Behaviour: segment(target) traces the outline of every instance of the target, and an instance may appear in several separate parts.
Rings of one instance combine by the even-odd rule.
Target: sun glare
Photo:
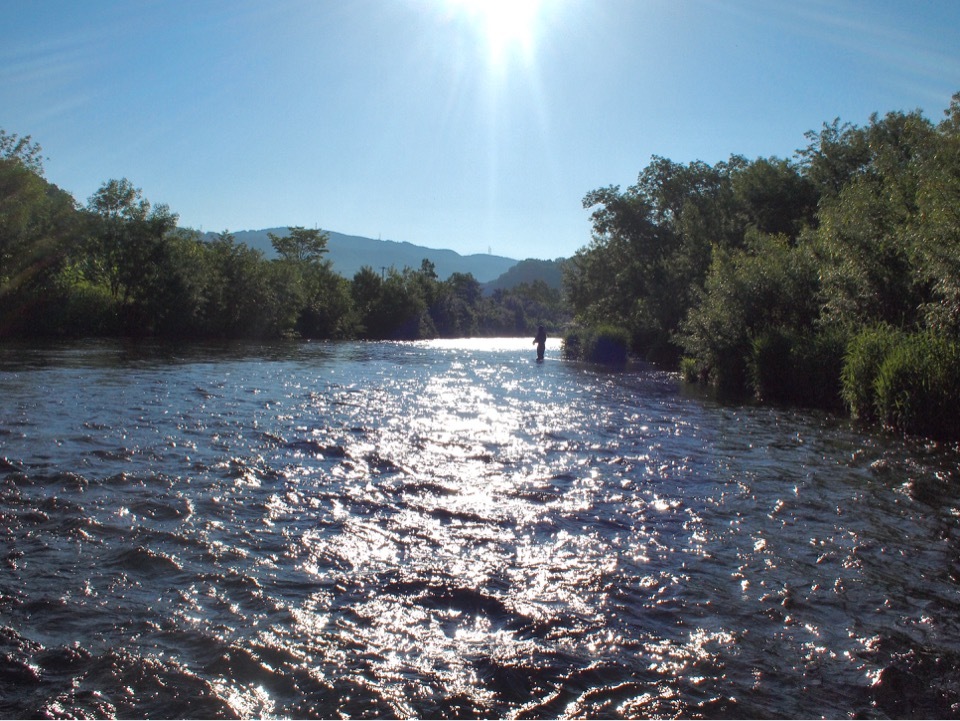
[[[490,60],[495,64],[501,63],[508,52],[530,53],[535,40],[541,8],[543,0],[448,0],[449,7],[477,30],[484,38]]]

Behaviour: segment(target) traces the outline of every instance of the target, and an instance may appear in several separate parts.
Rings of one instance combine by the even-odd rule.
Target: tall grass
[[[904,338],[903,332],[891,326],[883,325],[864,329],[849,341],[841,374],[842,396],[853,418],[870,422],[876,421],[878,417],[876,390],[876,383],[881,367],[893,348],[897,346]]]
[[[960,440],[960,345],[954,340],[927,331],[910,334],[886,327],[865,329],[850,341],[842,376],[844,399],[854,417],[878,422],[891,430],[943,440]]]
[[[960,344],[927,332],[908,336],[890,351],[880,368],[875,382],[876,406],[880,421],[889,428],[945,440],[960,440]]]

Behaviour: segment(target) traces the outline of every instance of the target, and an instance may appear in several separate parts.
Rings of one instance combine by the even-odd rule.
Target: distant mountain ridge
[[[484,284],[485,291],[491,293],[499,289],[508,290],[524,283],[531,284],[537,281],[543,281],[549,288],[560,289],[562,285],[563,268],[566,260],[561,258],[554,260],[527,259],[519,262],[496,279]]]
[[[328,257],[332,261],[334,270],[345,277],[350,278],[365,265],[377,270],[394,268],[401,270],[406,267],[419,269],[423,260],[428,258],[434,265],[439,279],[445,279],[454,273],[471,273],[481,284],[494,281],[518,264],[518,260],[501,256],[486,254],[461,255],[455,251],[429,248],[406,242],[379,240],[329,231]],[[231,232],[237,242],[262,251],[267,258],[277,256],[267,233],[283,236],[289,232],[287,227]],[[204,233],[204,240],[211,240],[216,237],[217,233]]]

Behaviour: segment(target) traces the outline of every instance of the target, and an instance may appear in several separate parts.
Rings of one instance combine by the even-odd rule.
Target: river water
[[[212,346],[127,345],[111,342],[0,348],[0,711],[2,717],[804,717],[955,717],[960,715],[960,457],[955,450],[860,430],[843,420],[791,410],[720,404],[683,390],[675,376],[642,365],[616,371],[562,361],[555,342],[539,364],[529,339],[520,340]]]

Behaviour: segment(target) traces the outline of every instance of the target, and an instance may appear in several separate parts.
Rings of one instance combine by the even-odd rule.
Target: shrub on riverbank
[[[960,441],[960,341],[928,330],[908,333],[887,324],[866,328],[848,339],[842,331],[801,332],[784,329],[771,329],[754,338],[747,362],[747,380],[740,390],[717,386],[718,375],[695,358],[684,358],[680,368],[683,379],[691,383],[710,381],[720,390],[755,396],[756,400],[834,411],[846,408],[854,419],[881,424],[890,430],[948,441]]]
[[[841,375],[842,397],[853,418],[870,422],[877,420],[876,394],[876,383],[880,369],[890,352],[903,338],[903,332],[891,326],[882,325],[864,329],[850,340],[848,344]]]
[[[613,326],[597,326],[586,328],[578,328],[568,331],[563,338],[563,356],[569,359],[608,364],[622,364],[626,363],[630,337],[629,333],[625,329]]]
[[[833,410],[841,410],[843,406],[840,380],[843,364],[845,345],[843,336],[835,332],[797,332],[771,328],[753,340],[748,363],[753,394],[762,401]]]
[[[919,434],[942,440],[960,440],[960,344],[927,332],[907,336],[892,348],[879,369],[875,384],[876,404],[879,419],[886,427],[908,433]]]
[[[866,329],[850,340],[842,374],[843,396],[853,418],[879,422],[889,429],[944,440],[960,440],[960,345],[956,341],[928,331],[907,334],[886,325]]]

